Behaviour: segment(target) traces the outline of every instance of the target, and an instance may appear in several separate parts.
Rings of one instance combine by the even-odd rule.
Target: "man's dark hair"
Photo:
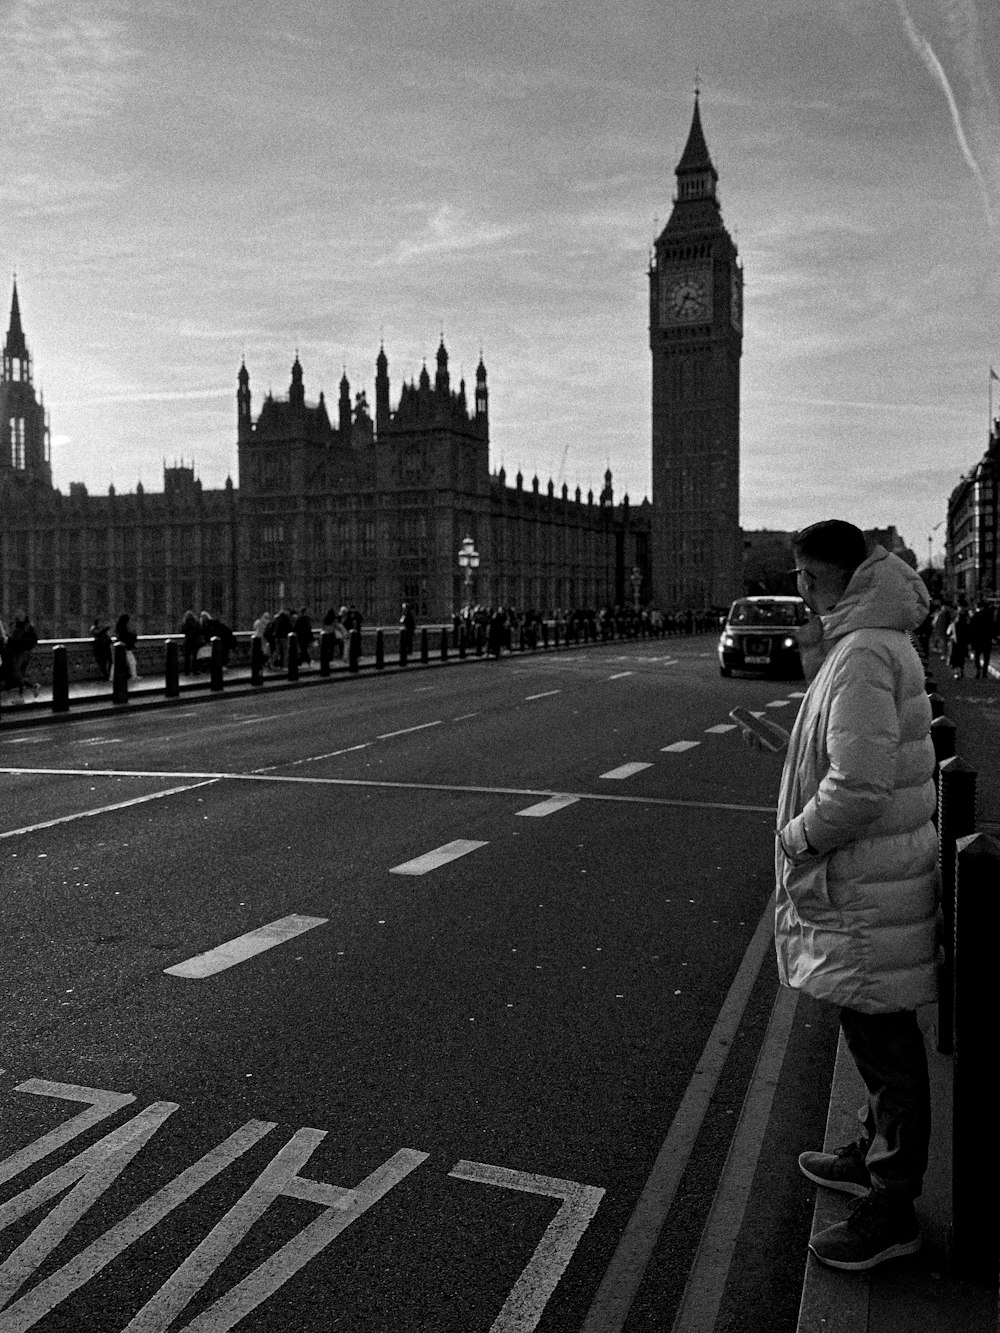
[[[830,564],[846,572],[853,572],[867,557],[867,543],[863,533],[857,526],[842,520],[832,519],[818,522],[807,527],[796,534],[793,540],[793,547],[797,554]]]

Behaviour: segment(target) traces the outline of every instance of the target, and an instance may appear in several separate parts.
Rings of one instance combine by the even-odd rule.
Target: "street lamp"
[[[633,598],[635,609],[639,610],[639,598],[642,581],[642,572],[638,566],[634,566],[630,576],[630,580],[633,591]]]
[[[466,536],[461,543],[458,553],[458,562],[464,573],[465,606],[469,606],[471,602],[471,588],[474,570],[478,569],[480,562],[480,555],[476,550],[471,536]]]

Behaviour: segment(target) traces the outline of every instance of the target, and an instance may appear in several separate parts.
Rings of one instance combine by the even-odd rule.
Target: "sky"
[[[794,529],[834,514],[867,526],[895,525],[920,558],[940,553],[948,492],[987,447],[991,364],[1000,374],[1000,8],[991,0],[561,0],[0,0],[0,318],[5,329],[15,271],[25,332],[51,420],[54,484],[162,490],[163,462],[191,461],[206,488],[237,480],[235,377],[245,356],[256,414],[268,389],[285,396],[296,352],[303,365],[307,400],[335,401],[342,372],[374,402],[374,359],[384,343],[394,401],[445,337],[452,375],[472,385],[481,351],[490,377],[491,467],[597,492],[610,465],[617,499],[651,494],[648,260],[655,229],[667,221],[698,80],[703,127],[718,174],[723,216],[746,272],[741,431],[741,524]]]

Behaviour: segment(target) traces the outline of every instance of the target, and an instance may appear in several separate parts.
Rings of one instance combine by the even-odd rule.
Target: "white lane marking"
[[[213,777],[205,780],[152,793],[99,807],[78,812],[16,829],[0,832],[0,839],[19,836],[73,821],[83,818],[96,816],[214,784],[218,779]],[[91,776],[91,770],[82,770],[83,775]],[[22,773],[32,770],[16,770]]]
[[[461,1180],[561,1199],[562,1203],[556,1215],[548,1225],[531,1258],[519,1277],[491,1328],[489,1333],[529,1333],[536,1328],[547,1304],[605,1193],[604,1189],[575,1182],[526,1173],[483,1163],[461,1160],[448,1175]]]
[[[727,724],[717,724],[705,729],[706,734],[723,734],[735,729],[737,724],[729,723]]]
[[[318,762],[333,757],[368,748],[373,742],[365,742],[340,749],[336,751],[314,756],[309,756],[305,758],[292,761],[290,766],[298,766],[312,762]]]
[[[0,774],[24,775],[80,776],[88,778],[155,778],[178,777],[206,779],[210,782],[225,781],[352,787],[404,791],[427,791],[525,797],[547,797],[555,795],[571,795],[582,801],[641,804],[673,808],[732,811],[773,815],[777,808],[736,803],[723,803],[665,798],[652,795],[633,796],[603,792],[581,792],[559,793],[551,790],[498,787],[474,784],[421,783],[359,778],[310,777],[273,773],[269,771],[240,772],[180,773],[176,771],[146,771],[85,768],[81,769],[6,767],[0,766]]]
[[[226,1333],[271,1295],[425,1160],[429,1154],[402,1148],[351,1190],[297,1175],[319,1143],[326,1137],[326,1131],[305,1128],[298,1130],[245,1193],[130,1322],[122,1333],[164,1333],[268,1208],[281,1196],[320,1205],[324,1211],[186,1326],[187,1333]]]
[[[765,1036],[709,1214],[672,1328],[672,1333],[714,1333],[725,1286],[746,1209],[790,1035],[799,996],[798,991],[780,987]]]
[[[117,744],[123,743],[122,738],[89,737],[74,742],[79,745],[94,745]]]
[[[323,918],[291,914],[197,955],[181,963],[163,969],[166,974],[179,977],[200,979],[216,974],[326,922],[329,918]]]
[[[515,812],[517,816],[532,817],[544,817],[579,802],[578,798],[571,796],[553,796],[547,800],[533,805],[525,809]]]
[[[789,699],[800,698],[804,698],[806,691],[793,691],[789,693]]]
[[[651,762],[637,762],[628,763],[601,774],[599,778],[610,780],[624,780],[652,766]]]
[[[0,1183],[4,1183],[32,1164],[61,1147],[102,1120],[137,1100],[133,1094],[121,1094],[105,1090],[38,1079],[30,1079],[14,1087],[13,1091],[39,1096],[52,1097],[87,1103],[89,1107],[0,1162]]]
[[[790,699],[781,699],[768,702],[765,706],[767,708],[774,709],[786,707],[790,705]]]
[[[525,696],[525,701],[531,701],[547,697],[561,693],[560,688],[551,690],[535,694],[529,696]]]
[[[480,715],[479,711],[467,713],[468,714],[459,715],[452,719],[454,721],[466,720]]]
[[[442,725],[442,720],[436,720],[434,721],[406,728],[393,732],[381,734],[376,737],[380,740],[391,738]]]
[[[420,876],[489,844],[484,841],[457,839],[409,861],[391,868],[389,873]]]
[[[769,898],[676,1114],[579,1333],[620,1333],[647,1268],[690,1155],[763,961],[773,945],[774,907]]]
[[[38,744],[45,743],[53,738],[51,736],[35,736],[15,737],[5,738],[5,743],[10,745],[27,744]]]
[[[661,748],[661,753],[681,753],[701,745],[700,741],[681,740]]]
[[[616,673],[607,678],[610,681],[616,680],[629,677],[635,674],[633,671],[623,671],[625,672]]]

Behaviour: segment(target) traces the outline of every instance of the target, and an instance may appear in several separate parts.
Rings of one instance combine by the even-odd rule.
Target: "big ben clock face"
[[[711,317],[712,296],[711,269],[707,266],[668,270],[663,275],[660,288],[661,324],[675,325],[709,321]]]

